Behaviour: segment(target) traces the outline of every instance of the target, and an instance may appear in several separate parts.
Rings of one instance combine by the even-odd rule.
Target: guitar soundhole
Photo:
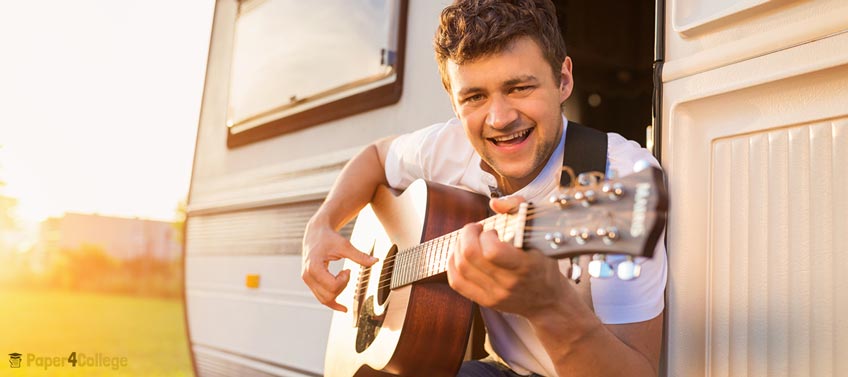
[[[359,315],[358,325],[357,326],[356,349],[358,353],[364,352],[373,342],[379,332],[385,316],[377,316],[374,311],[374,296],[369,296],[365,301]]]
[[[377,291],[377,304],[382,305],[384,304],[391,290],[391,281],[394,268],[394,263],[397,252],[397,246],[394,244],[387,254],[380,275],[379,283]]]

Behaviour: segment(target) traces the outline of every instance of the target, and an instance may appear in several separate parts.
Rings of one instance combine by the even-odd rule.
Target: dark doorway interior
[[[646,138],[646,127],[651,124],[651,103],[653,83],[652,76],[652,67],[654,55],[654,1],[587,0],[555,0],[559,21],[564,33],[568,54],[573,59],[574,92],[566,104],[566,114],[569,119],[602,130],[618,133],[645,146]]]

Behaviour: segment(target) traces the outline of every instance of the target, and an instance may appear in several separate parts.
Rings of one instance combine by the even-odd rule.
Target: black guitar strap
[[[597,171],[605,174],[607,163],[607,152],[608,142],[607,133],[569,121],[566,132],[563,160],[563,166],[568,166],[573,169],[575,176],[585,172]],[[570,184],[571,178],[569,175],[563,172],[561,176],[560,182],[562,186],[566,187]]]
[[[569,121],[566,132],[563,161],[563,166],[570,166],[574,172],[575,176],[585,172],[597,171],[606,174],[608,141],[607,133]],[[578,293],[584,301],[590,308],[594,308],[591,293],[591,286],[590,279],[577,279],[576,284]],[[566,187],[571,183],[571,178],[568,173],[562,172],[560,180],[561,186]],[[588,258],[584,258],[580,264],[584,271],[588,271]],[[579,284],[582,280],[586,283]]]

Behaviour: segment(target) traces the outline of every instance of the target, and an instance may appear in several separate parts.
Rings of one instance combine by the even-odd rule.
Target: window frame
[[[352,94],[339,99],[272,120],[235,132],[231,126],[227,124],[227,148],[234,148],[293,132],[397,103],[402,96],[404,76],[406,39],[408,18],[408,0],[399,0],[399,9],[396,60],[394,67],[396,79],[392,82],[364,91]],[[250,118],[266,116],[282,110],[274,109],[266,113],[259,114]],[[233,99],[228,98],[228,107]],[[343,88],[351,84],[345,84],[339,88]]]

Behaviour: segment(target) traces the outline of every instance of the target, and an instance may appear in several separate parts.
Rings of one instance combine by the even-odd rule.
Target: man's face
[[[568,57],[563,64],[560,77],[555,78],[537,43],[529,37],[523,37],[518,39],[502,52],[482,57],[474,61],[458,65],[449,60],[446,65],[454,111],[463,124],[468,138],[477,152],[499,178],[501,187],[508,193],[514,192],[530,183],[542,169],[559,142],[562,130],[562,119],[560,105],[570,94],[572,88],[571,63]]]

